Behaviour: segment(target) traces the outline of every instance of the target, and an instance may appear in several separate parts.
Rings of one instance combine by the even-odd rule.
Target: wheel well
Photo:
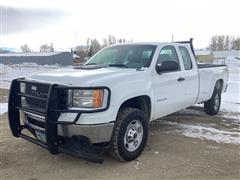
[[[123,108],[129,107],[136,108],[143,111],[146,116],[147,120],[149,121],[151,113],[151,101],[149,96],[145,95],[143,96],[139,96],[129,99],[122,103],[119,109],[119,110]]]
[[[222,90],[223,84],[223,79],[219,79],[219,81],[218,79],[215,85],[215,89],[220,90]]]

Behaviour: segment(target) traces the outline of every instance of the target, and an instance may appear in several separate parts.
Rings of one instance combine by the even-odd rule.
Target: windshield
[[[106,48],[101,51],[94,56],[88,61],[84,64],[87,65],[95,65],[110,66],[123,67],[130,68],[134,68],[149,67],[150,64],[155,51],[156,47],[155,45],[120,45],[118,46],[114,46]]]

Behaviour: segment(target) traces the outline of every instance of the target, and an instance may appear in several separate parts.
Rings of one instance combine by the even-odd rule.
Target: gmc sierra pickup
[[[10,88],[9,105],[9,123],[13,136],[23,138],[47,149],[54,154],[61,152],[101,163],[103,159],[98,155],[102,152],[109,152],[116,159],[122,161],[129,161],[138,157],[145,147],[148,137],[148,128],[149,122],[193,105],[197,103],[203,103],[206,114],[217,115],[221,102],[221,93],[226,91],[228,80],[228,70],[225,65],[197,64],[191,40],[190,41],[171,43],[134,43],[109,46],[100,51],[81,66],[67,69],[61,69],[50,72],[34,75],[27,79],[23,78],[13,80]]]

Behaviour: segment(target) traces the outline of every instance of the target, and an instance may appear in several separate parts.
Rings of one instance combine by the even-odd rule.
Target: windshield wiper
[[[122,67],[127,68],[129,67],[124,64],[108,64],[108,66],[113,67]]]

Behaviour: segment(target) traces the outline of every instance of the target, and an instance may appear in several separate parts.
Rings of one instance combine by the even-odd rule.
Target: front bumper
[[[63,94],[62,89],[67,88],[54,84],[53,85],[31,81],[27,81],[24,79],[17,79],[12,81],[9,97],[8,111],[9,123],[12,134],[16,137],[20,137],[48,149],[53,154],[57,154],[61,152],[79,157],[96,162],[102,162],[102,159],[97,156],[100,152],[106,151],[106,147],[100,148],[99,147],[95,148],[93,144],[95,143],[106,142],[110,141],[113,128],[113,123],[97,125],[76,125],[75,123],[80,116],[82,112],[74,110],[75,111],[68,111],[62,106],[64,97],[62,98]],[[20,83],[27,83],[40,89],[40,91],[33,94],[23,93],[21,91]],[[77,113],[78,115],[73,122],[58,121],[60,114],[65,112],[72,113]],[[27,106],[23,103],[23,99],[33,105],[38,105],[42,108],[31,106]],[[31,132],[33,136],[26,135],[23,130],[26,129]],[[43,138],[38,138],[40,133]]]
[[[58,125],[58,135],[61,136],[68,137],[79,136],[83,136],[88,138],[92,144],[98,143],[109,142],[111,139],[114,123],[110,123],[106,124],[90,125]]]
[[[114,123],[106,123],[102,124],[87,124],[89,125],[83,124],[58,124],[57,126],[58,132],[58,136],[66,137],[70,138],[74,136],[82,136],[88,138],[91,144],[102,143],[110,142],[114,125]],[[35,120],[36,121],[44,121],[44,117],[43,117],[26,112],[20,110],[20,121],[27,127],[29,127],[34,130],[40,131],[44,132],[44,128],[39,127],[31,123],[32,122],[28,120],[30,116],[30,118]]]

